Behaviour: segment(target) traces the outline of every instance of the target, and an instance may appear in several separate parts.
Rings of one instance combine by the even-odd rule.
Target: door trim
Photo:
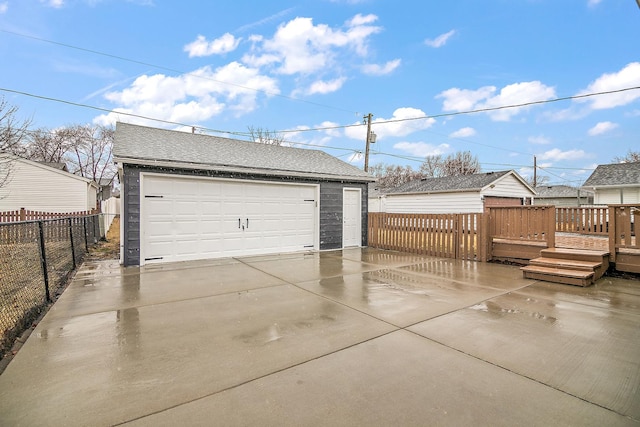
[[[349,247],[362,247],[362,189],[355,187],[343,187],[343,201],[342,206],[343,210],[342,215],[343,219],[342,230],[342,248]],[[358,231],[358,235],[359,237],[356,245],[346,245],[345,230],[346,225],[345,214],[345,195],[350,192],[358,194],[358,213],[355,218],[356,218],[356,222],[355,226]]]

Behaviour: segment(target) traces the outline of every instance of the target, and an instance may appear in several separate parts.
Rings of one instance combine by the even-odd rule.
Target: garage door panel
[[[303,250],[314,246],[317,234],[316,207],[315,201],[317,186],[214,180],[147,175],[143,177],[144,195],[151,195],[155,197],[143,197],[143,232],[142,241],[144,258],[149,262],[160,262],[261,254],[277,252]]]

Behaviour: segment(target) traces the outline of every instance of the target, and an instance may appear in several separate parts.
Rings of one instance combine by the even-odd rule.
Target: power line
[[[492,107],[470,110],[456,112],[405,118],[384,120],[373,122],[372,125],[374,125],[421,120],[472,114],[495,111],[514,108],[519,108],[563,101],[580,99],[617,93],[640,89],[640,86],[636,86],[613,90],[562,97],[548,100],[532,101],[524,103],[504,105],[505,106]],[[282,133],[303,132],[331,130],[363,126],[364,124],[356,123],[349,125],[340,125],[312,128],[292,130],[281,130],[275,132]]]

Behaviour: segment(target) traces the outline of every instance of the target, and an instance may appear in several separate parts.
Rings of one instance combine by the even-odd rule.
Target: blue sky
[[[52,128],[71,124],[128,122],[173,129],[198,125],[202,132],[244,139],[249,126],[283,132],[287,141],[322,149],[362,168],[365,134],[363,115],[371,113],[378,142],[372,146],[370,162],[419,166],[423,156],[467,150],[478,156],[484,171],[514,169],[526,177],[532,175],[533,156],[550,183],[580,185],[595,166],[640,149],[640,89],[624,90],[640,86],[640,9],[634,0],[478,0],[399,2],[376,0],[260,1],[78,0],[0,0],[0,87],[7,102],[20,107],[20,116],[33,118],[34,126]],[[622,92],[476,113],[468,112],[615,90]],[[34,97],[37,96],[97,107],[104,111]],[[149,119],[135,118],[121,113],[132,113]]]

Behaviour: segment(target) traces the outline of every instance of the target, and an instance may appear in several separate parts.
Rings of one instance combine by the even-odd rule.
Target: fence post
[[[75,251],[73,235],[73,231],[72,218],[68,218],[69,230],[69,235],[71,247],[71,251],[73,262],[73,270],[77,269],[76,268],[76,262]]]
[[[86,216],[82,218],[83,220],[83,227],[84,235],[85,247],[87,254],[89,250],[87,231],[87,227],[86,220],[87,222],[87,218]]]
[[[556,210],[555,206],[548,207],[547,222],[547,248],[555,248],[555,241],[556,219],[555,221],[556,215]]]
[[[40,250],[41,262],[42,269],[45,288],[45,294],[47,302],[51,302],[51,299],[49,289],[48,268],[47,270],[46,254],[44,238],[43,221],[38,221]]]
[[[609,212],[608,229],[609,241],[610,261],[614,264],[616,261],[616,254],[617,232],[616,215],[617,209],[613,206],[609,206]]]

